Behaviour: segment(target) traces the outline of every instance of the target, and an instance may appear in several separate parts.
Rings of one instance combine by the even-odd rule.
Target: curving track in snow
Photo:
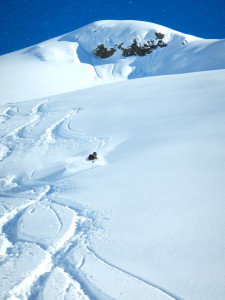
[[[107,299],[172,299],[177,298],[168,292],[106,261],[89,248],[89,239],[94,236],[100,230],[101,216],[96,212],[76,202],[71,203],[59,196],[61,187],[72,183],[67,179],[79,173],[92,171],[97,168],[104,166],[105,162],[101,157],[94,164],[85,160],[85,156],[91,149],[103,152],[110,143],[110,137],[99,137],[91,136],[86,132],[75,131],[72,125],[77,115],[82,112],[81,108],[54,110],[49,104],[49,100],[45,99],[36,104],[32,103],[27,104],[9,105],[1,108],[0,115],[1,138],[0,151],[0,188],[1,196],[0,201],[0,291],[1,299],[74,299]],[[127,282],[134,288],[126,290]],[[111,281],[116,286],[112,294]],[[33,156],[33,164],[29,163]]]

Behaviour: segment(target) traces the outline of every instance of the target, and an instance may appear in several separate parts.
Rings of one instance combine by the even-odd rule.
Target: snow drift
[[[83,300],[137,300],[154,299],[158,300],[181,299],[199,300],[224,299],[225,293],[224,279],[225,259],[224,220],[225,142],[225,70],[219,70],[223,65],[223,41],[208,41],[182,34],[154,24],[128,21],[121,22],[100,21],[66,35],[17,52],[2,56],[0,60],[2,76],[0,119],[0,299]],[[188,73],[146,77],[154,66],[156,76],[161,72]],[[98,160],[93,163],[86,160],[88,154],[94,151],[98,152]],[[60,91],[65,92],[54,96],[47,96]],[[105,56],[109,58],[99,58],[96,53]],[[145,77],[127,81],[138,76]],[[201,72],[212,68],[217,70]]]
[[[137,21],[98,21],[83,27],[70,33],[38,44],[32,47],[8,54],[0,57],[0,78],[2,83],[1,102],[8,102],[16,100],[26,100],[38,97],[57,94],[101,84],[124,80],[158,75],[175,74],[221,69],[225,68],[225,40],[207,40],[184,34],[156,24]]]

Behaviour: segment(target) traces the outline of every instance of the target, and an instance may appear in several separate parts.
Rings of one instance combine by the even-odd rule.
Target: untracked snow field
[[[153,77],[108,84],[50,97],[27,101],[6,103],[0,106],[0,260],[0,299],[11,299],[72,300],[76,299],[95,300],[160,300],[179,299],[202,300],[225,300],[225,237],[225,197],[225,70]],[[86,160],[87,155],[94,151],[98,153],[99,159],[93,163]]]

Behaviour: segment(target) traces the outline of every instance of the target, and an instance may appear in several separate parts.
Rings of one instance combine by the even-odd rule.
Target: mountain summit
[[[111,300],[182,300],[225,300],[224,274],[225,266],[224,212],[225,152],[225,70],[218,70],[224,66],[224,41],[206,40],[183,34],[155,24],[130,21],[101,21],[89,25],[65,35],[13,53],[0,57],[1,82],[0,127],[0,299],[75,300]],[[89,161],[89,154],[95,152],[98,159]],[[166,76],[154,76],[160,74],[170,74]]]
[[[19,95],[20,99],[28,99],[43,96],[43,92],[48,95],[71,91],[100,84],[130,79],[161,75],[177,74],[211,70],[225,68],[225,40],[208,40],[181,33],[160,25],[138,21],[115,21],[109,20],[95,22],[69,33],[25,49],[8,54],[0,57],[1,69],[0,74],[2,83],[6,80],[8,85],[10,81],[15,90],[9,92],[7,87],[2,96],[9,101]],[[30,90],[25,92],[20,86],[29,81]],[[23,64],[22,70],[15,68],[15,64]],[[23,90],[20,95],[19,90]]]

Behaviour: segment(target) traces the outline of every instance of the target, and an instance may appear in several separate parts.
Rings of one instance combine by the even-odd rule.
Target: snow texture
[[[221,69],[225,69],[225,40],[209,40],[199,38],[186,34],[152,23],[137,21],[98,21],[66,34],[38,44],[28,48],[5,55],[0,57],[0,74],[1,88],[0,101],[4,103],[34,99],[45,96],[49,96],[81,89],[102,84],[116,82],[125,80],[159,75],[178,74]],[[158,40],[155,33],[165,35],[161,41],[168,47],[159,47],[144,57],[137,56],[124,57],[118,47],[122,44],[125,48],[130,46],[135,39],[137,43],[143,45],[151,41],[154,45]],[[104,60],[92,54],[95,48],[102,43],[108,49],[117,49],[114,55]]]
[[[225,170],[225,74],[222,57],[223,41],[207,41],[179,33],[155,24],[130,21],[118,22],[101,20],[71,33],[24,50],[0,57],[0,65],[10,71],[5,75],[0,112],[0,299],[47,300],[70,300],[74,299],[91,300],[139,300],[153,299],[157,300],[182,299],[198,300],[225,299],[224,275],[225,267],[224,213],[225,209],[224,192]],[[173,65],[168,73],[174,75],[147,77],[142,68],[151,66],[150,56],[129,58],[113,57],[113,68],[86,54],[97,43],[103,42],[106,35],[112,37],[108,43],[121,41],[129,33],[131,41],[136,35],[143,39],[155,31],[164,33],[168,43],[174,43],[169,53],[176,52],[179,57],[173,57],[164,70]],[[120,73],[123,81],[112,83],[109,79],[110,70]],[[72,86],[67,81],[71,79],[70,66],[75,71],[78,81],[73,81],[74,92],[66,93]],[[185,39],[189,46],[179,54],[175,44]],[[98,61],[102,77],[95,82],[92,75]],[[92,162],[87,160],[87,156],[94,151],[98,152],[98,160]],[[18,82],[12,94],[10,73],[11,71]],[[139,72],[139,79],[129,80],[130,69]],[[153,64],[159,71],[165,62],[165,57]],[[24,74],[31,71],[31,65],[36,78],[29,79]],[[206,63],[209,54],[219,59]],[[91,64],[80,60],[82,50],[83,59],[96,61]],[[101,82],[105,77],[105,84],[83,89]],[[73,49],[73,64],[68,53]],[[59,88],[58,85],[61,76],[65,77]],[[90,37],[95,33],[97,37],[95,42]],[[182,68],[181,61],[190,63]],[[165,49],[158,49],[162,56]],[[32,82],[40,77],[39,83]],[[138,64],[133,69],[131,63]],[[48,70],[43,78],[43,70]]]

